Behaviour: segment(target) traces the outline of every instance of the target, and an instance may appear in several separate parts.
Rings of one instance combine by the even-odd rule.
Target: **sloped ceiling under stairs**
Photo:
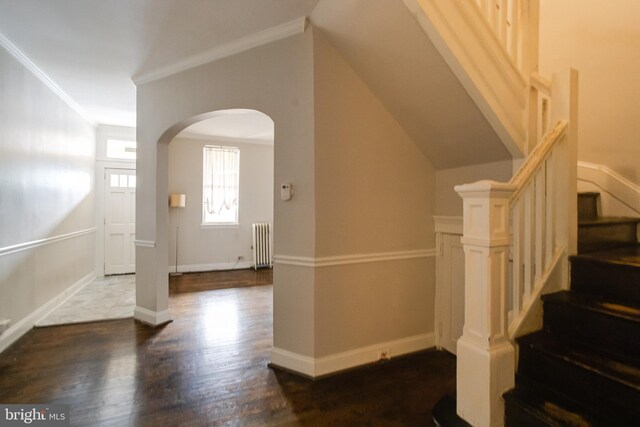
[[[383,103],[431,162],[438,170],[510,159],[509,153],[481,112],[430,40],[401,0],[320,0],[311,16],[311,23],[322,32]]]

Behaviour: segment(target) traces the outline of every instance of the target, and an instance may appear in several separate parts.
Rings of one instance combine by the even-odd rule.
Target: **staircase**
[[[639,219],[599,217],[596,212],[598,193],[583,193],[578,197],[579,224],[578,239],[579,255],[571,257],[571,289],[543,296],[543,330],[519,338],[519,359],[515,388],[504,395],[507,426],[640,426],[640,293],[637,288],[640,284],[640,247],[636,236]]]
[[[465,321],[462,336],[457,342],[457,399],[444,397],[434,409],[434,418],[439,425],[473,425],[477,427],[503,426],[505,421],[505,402],[502,396],[516,385],[517,338],[542,328],[543,312],[542,295],[570,289],[570,257],[578,252],[577,197],[578,73],[573,69],[554,73],[548,79],[538,73],[538,38],[539,0],[403,0],[514,158],[524,160],[508,183],[485,180],[454,186],[463,201],[463,243],[465,255]],[[538,397],[543,386],[525,388],[524,378],[537,378],[519,375],[514,399],[530,390]],[[611,248],[618,247],[624,238],[613,237],[605,230],[599,244]],[[595,217],[589,235],[602,232],[605,221]],[[539,397],[543,409],[554,404]],[[548,330],[541,338],[554,343]],[[526,337],[532,340],[539,335]]]

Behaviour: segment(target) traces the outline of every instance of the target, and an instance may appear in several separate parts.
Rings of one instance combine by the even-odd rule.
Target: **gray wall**
[[[251,246],[252,222],[269,222],[273,224],[273,172],[274,166],[273,145],[242,142],[232,142],[213,139],[209,140],[177,138],[169,144],[169,192],[186,194],[187,203],[185,209],[171,209],[170,218],[169,262],[171,266],[175,265],[175,225],[179,219],[179,257],[178,264],[182,271],[202,271],[234,267],[239,255],[245,258],[236,267],[246,267],[252,260]],[[202,183],[203,149],[204,145],[217,145],[238,147],[240,152],[239,226],[202,226]]]
[[[316,257],[331,257],[393,253],[398,258],[393,260],[328,266],[316,269],[315,316],[315,356],[320,357],[393,341],[426,335],[433,332],[435,285],[435,259],[427,257],[406,259],[406,251],[434,249],[435,240],[432,216],[434,212],[435,171],[430,162],[396,120],[332,45],[318,32],[314,32],[316,223]]]
[[[462,216],[463,212],[463,207],[462,198],[455,192],[454,187],[457,185],[471,183],[481,180],[493,180],[501,182],[508,182],[512,176],[513,166],[513,162],[509,160],[507,161],[502,161],[442,170],[436,171],[436,202],[435,211],[436,215],[455,216]]]
[[[13,325],[81,279],[94,272],[95,231],[90,231],[83,235],[50,243],[51,238],[94,228],[94,188],[95,130],[27,69],[5,50],[0,47],[0,319],[10,319]],[[42,240],[46,240],[13,253],[8,247]]]

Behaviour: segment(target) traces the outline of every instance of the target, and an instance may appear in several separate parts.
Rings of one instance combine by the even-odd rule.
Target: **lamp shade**
[[[169,206],[173,208],[179,207],[183,209],[186,205],[186,196],[185,194],[177,193],[171,193],[169,197]]]

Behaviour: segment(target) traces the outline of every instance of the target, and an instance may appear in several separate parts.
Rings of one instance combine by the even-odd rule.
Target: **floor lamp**
[[[172,208],[184,208],[186,205],[186,195],[179,193],[171,193],[169,197],[169,207]],[[175,252],[175,271],[170,274],[176,276],[182,274],[178,272],[178,266],[179,230],[179,209],[178,209],[176,215],[176,228],[175,243],[176,247]]]

